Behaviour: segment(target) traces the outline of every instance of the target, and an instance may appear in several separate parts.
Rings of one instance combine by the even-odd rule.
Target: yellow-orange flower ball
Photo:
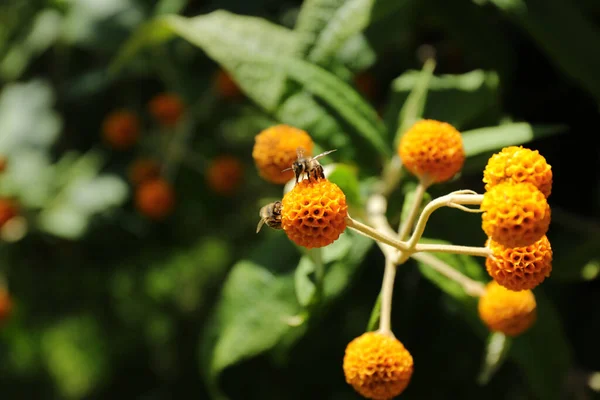
[[[486,292],[479,300],[478,309],[480,318],[488,327],[492,331],[501,332],[509,336],[517,336],[524,332],[532,326],[536,319],[536,302],[532,290],[512,291],[500,286],[496,281],[491,281],[486,287]]]
[[[552,259],[553,255],[550,243],[547,237],[543,236],[541,239],[528,246],[522,247],[508,248],[488,238],[487,245],[494,254],[486,259],[486,268],[490,276],[500,285],[510,290],[516,291],[533,289],[550,276],[552,269]]]
[[[482,217],[482,228],[488,237],[506,247],[520,247],[529,246],[543,237],[546,233],[549,227],[551,216],[551,211],[544,195],[532,183],[515,183],[505,182],[495,186],[485,193],[480,207],[483,212]]]
[[[238,100],[243,97],[243,93],[237,84],[225,70],[221,69],[217,73],[215,79],[215,88],[218,95],[223,98],[229,100]]]
[[[124,110],[116,111],[108,115],[103,122],[103,136],[106,142],[113,148],[117,150],[127,150],[134,146],[138,141],[140,134],[140,124],[136,115],[131,112]]]
[[[291,167],[293,162],[297,160],[297,151],[301,146],[305,151],[305,156],[312,156],[313,142],[308,133],[300,129],[286,125],[277,125],[266,129],[259,133],[255,138],[255,142],[252,154],[259,173],[267,181],[278,184],[284,184],[295,176],[292,170],[282,172],[283,170]]]
[[[132,163],[129,168],[128,174],[129,178],[133,185],[137,186],[147,181],[153,180],[159,178],[160,174],[160,164],[156,160],[149,158],[139,158]]]
[[[505,148],[500,152],[493,155],[489,160],[484,171],[483,182],[486,183],[485,189],[489,190],[494,186],[507,181],[515,183],[528,182],[533,184],[547,197],[550,195],[552,186],[553,178],[551,167],[543,156],[536,151],[518,146],[511,146]]]
[[[235,193],[241,183],[243,178],[244,168],[242,162],[236,157],[228,155],[223,155],[212,160],[207,172],[206,177],[208,185],[215,193],[226,196]]]
[[[465,161],[465,154],[461,134],[451,124],[433,120],[421,120],[413,125],[402,137],[398,150],[398,154],[407,170],[421,179],[436,183],[447,181],[460,171]]]
[[[0,229],[7,222],[11,219],[17,216],[19,212],[19,209],[16,203],[12,200],[4,198],[0,198]]]
[[[0,324],[6,320],[10,314],[12,309],[13,305],[11,298],[9,294],[5,289],[0,287]]]
[[[347,205],[345,195],[337,185],[323,178],[317,181],[305,179],[300,182],[282,198],[282,227],[290,239],[298,245],[308,248],[324,247],[334,242],[346,228]]]
[[[393,337],[376,332],[367,332],[350,342],[346,349],[343,364],[343,368],[346,380],[359,394],[366,398],[377,400],[386,400],[394,398],[403,392],[410,382],[413,372],[413,359],[411,355],[401,342]]]
[[[148,106],[150,114],[162,125],[166,127],[171,127],[177,124],[183,114],[185,107],[183,102],[179,96],[175,94],[165,93],[154,96],[149,102]]]
[[[147,181],[143,183],[137,188],[135,201],[137,209],[144,215],[155,220],[162,220],[171,214],[174,208],[175,202],[175,196],[173,188],[169,183],[162,179],[154,179],[156,180]]]

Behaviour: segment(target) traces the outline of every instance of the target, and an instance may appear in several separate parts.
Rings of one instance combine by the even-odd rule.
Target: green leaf
[[[507,357],[513,341],[502,333],[498,332],[494,332],[487,336],[485,354],[481,369],[477,380],[480,385],[486,385],[492,378],[495,373],[504,363]]]
[[[205,338],[203,357],[207,360],[206,380],[216,398],[225,398],[218,386],[219,376],[225,369],[251,357],[270,349],[277,344],[284,334],[294,329],[289,322],[300,310],[294,294],[294,280],[292,274],[274,275],[263,267],[250,261],[240,261],[232,269],[225,283],[217,306],[209,333]]]
[[[101,382],[108,370],[107,348],[97,322],[92,316],[83,316],[59,320],[56,324],[44,332],[42,338],[42,351],[45,363],[51,376],[55,381],[60,391],[65,398],[78,399],[87,397]]]
[[[312,304],[317,299],[319,288],[318,290],[317,273],[317,267],[314,261],[308,256],[303,256],[295,271],[295,290],[298,301],[301,306],[306,307]]]
[[[565,235],[557,236],[557,240],[551,239],[554,252],[554,258],[551,279],[566,282],[590,281],[597,278],[600,274],[600,248],[598,245],[598,236],[594,235],[587,238],[583,238],[579,235]]]
[[[595,97],[600,102],[600,78],[597,72],[600,68],[600,52],[590,51],[589,43],[600,43],[600,30],[595,26],[591,17],[585,14],[572,2],[560,0],[534,1],[514,0],[491,0],[495,5],[510,16],[526,30],[537,44],[564,73]],[[558,25],[562,29],[555,29]]]
[[[341,5],[329,19],[327,25],[320,31],[313,47],[309,53],[307,59],[312,62],[319,64],[326,64],[331,60],[346,41],[356,34],[361,32],[366,28],[370,21],[371,13],[375,0],[349,0],[341,3]]]
[[[343,5],[346,0],[306,0],[303,3],[297,18],[295,29],[302,37],[302,43],[300,47],[302,56],[306,56],[312,48],[316,40],[329,21],[335,14],[339,7]]]
[[[381,305],[382,299],[381,292],[380,292],[377,297],[376,301],[374,305],[367,325],[366,331],[374,331],[377,327],[378,324],[380,320],[381,310]]]
[[[157,18],[140,28],[126,44],[115,60],[112,67],[113,72],[119,69],[143,47],[147,45],[158,44],[174,37],[179,36],[200,48],[221,65],[231,74],[242,90],[258,104],[269,112],[273,112],[279,103],[285,89],[285,73],[273,63],[264,62],[263,58],[276,58],[280,56],[292,56],[297,53],[300,41],[298,36],[295,32],[269,22],[261,18],[241,16],[220,10],[208,14],[190,18],[172,15]]]
[[[188,19],[176,16],[168,16],[159,18],[136,34],[125,46],[122,52],[113,65],[113,70],[118,69],[146,43],[151,43],[158,37],[164,40],[176,34],[196,45],[231,72],[242,89],[257,103],[270,113],[274,113],[282,100],[286,76],[302,85],[304,89],[322,99],[343,117],[364,138],[383,155],[389,155],[391,151],[385,141],[386,130],[376,113],[353,88],[332,74],[314,65],[293,57],[298,40],[298,36],[294,32],[266,22],[258,18],[237,16],[223,11],[217,11],[206,15]]]
[[[499,108],[498,86],[499,82],[497,74],[493,72],[486,72],[482,70],[475,70],[468,73],[457,75],[450,75],[430,76],[427,87],[426,104],[424,100],[419,102],[420,116],[447,122],[459,129],[488,111]],[[422,72],[410,71],[403,74],[392,83],[393,98],[391,108],[395,108],[394,104],[402,104],[410,95],[417,88],[421,86],[420,82],[425,78]]]
[[[414,123],[422,117],[426,102],[429,83],[432,77],[436,62],[432,59],[428,59],[419,73],[418,80],[415,81],[407,98],[399,112],[396,135],[394,141],[394,148],[397,148],[400,140],[405,131],[409,129]],[[397,80],[402,80],[402,75],[391,84],[395,86]]]
[[[562,126],[534,126],[527,123],[509,123],[498,126],[482,128],[466,131],[462,133],[463,143],[467,157],[474,156],[485,152],[498,150],[506,146],[517,145],[523,144],[531,141],[563,132],[566,128]]]

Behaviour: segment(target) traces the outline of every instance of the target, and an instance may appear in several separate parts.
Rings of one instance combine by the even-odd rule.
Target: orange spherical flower
[[[108,115],[103,122],[103,135],[106,142],[112,147],[117,150],[126,150],[134,146],[138,141],[140,133],[140,124],[136,115],[131,112],[124,110],[116,111]]]
[[[489,274],[498,284],[510,290],[516,291],[532,289],[544,281],[545,278],[550,276],[552,269],[552,259],[553,255],[550,243],[547,237],[543,236],[542,238],[529,246],[522,247],[508,248],[488,238],[486,245],[492,250],[493,255],[486,259],[486,267]]]
[[[278,184],[284,184],[295,176],[292,170],[282,172],[283,170],[291,167],[293,162],[297,160],[297,152],[298,148],[303,148],[305,156],[312,156],[313,142],[308,133],[300,129],[286,125],[277,125],[266,129],[259,133],[255,138],[255,142],[252,154],[259,173],[264,179],[270,182]]]
[[[326,246],[334,242],[346,228],[347,205],[345,195],[339,187],[326,179],[312,180],[305,179],[297,184],[292,190],[285,195],[282,201],[282,227],[290,239],[298,245],[308,248],[316,248]]]
[[[159,178],[161,168],[159,163],[155,160],[151,158],[138,158],[130,165],[128,173],[129,178],[133,185],[140,185],[141,183]]]
[[[0,323],[7,319],[7,318],[10,314],[13,307],[13,304],[11,298],[9,294],[5,289],[0,287]]]
[[[244,95],[237,84],[225,70],[221,69],[216,73],[215,83],[215,87],[218,94],[225,99],[234,100],[240,99]]]
[[[394,337],[377,332],[368,332],[351,341],[346,348],[343,364],[343,368],[346,380],[358,393],[367,398],[377,400],[386,400],[391,399],[403,392],[410,382],[413,372],[413,359],[411,355],[401,342]]]
[[[482,228],[487,235],[500,244],[507,247],[518,247],[529,246],[543,237],[546,233],[549,227],[551,216],[551,211],[544,195],[532,183],[515,183],[505,182],[495,186],[485,193],[480,207],[483,212],[482,217]]]
[[[536,319],[536,302],[532,290],[512,291],[500,286],[496,281],[491,281],[486,287],[486,291],[484,295],[480,297],[478,307],[479,315],[481,319],[488,327],[492,331],[501,332],[509,336],[516,336],[524,332],[532,326]]]
[[[514,183],[529,182],[533,184],[547,197],[550,195],[552,186],[553,177],[551,166],[547,163],[545,158],[537,151],[530,150],[521,146],[511,146],[505,148],[500,152],[493,155],[489,160],[484,171],[483,182],[486,183],[485,189],[489,190],[497,184],[509,181]]]
[[[19,212],[18,205],[13,201],[9,199],[4,198],[0,198],[0,228],[6,224],[9,220],[17,216]]]
[[[172,213],[175,203],[175,196],[173,188],[169,183],[162,179],[154,179],[156,180],[147,181],[143,183],[137,188],[135,202],[136,200],[136,206],[141,213],[152,219],[159,220],[163,219]]]
[[[222,195],[232,195],[237,189],[242,181],[244,170],[242,162],[236,157],[228,155],[223,155],[212,160],[206,175],[207,185],[216,193]]]
[[[171,127],[177,124],[183,114],[185,107],[181,98],[177,94],[163,93],[156,96],[149,101],[148,107],[151,114],[160,124],[167,127]]]
[[[399,155],[405,167],[413,174],[422,179],[437,183],[447,181],[460,171],[465,161],[465,154],[461,134],[450,124],[433,120],[421,120],[413,125],[402,137],[398,150]]]

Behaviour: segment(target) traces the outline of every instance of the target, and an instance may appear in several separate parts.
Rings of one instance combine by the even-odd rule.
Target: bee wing
[[[298,147],[297,150],[297,158],[299,159],[303,158],[305,153],[305,149],[302,147]]]
[[[334,150],[330,150],[322,153],[312,158],[315,160],[320,159],[318,158],[324,157],[324,156],[336,151],[338,149],[332,149]]]
[[[257,227],[256,233],[260,233],[259,232],[264,224],[265,223],[265,219],[261,219],[258,224]]]

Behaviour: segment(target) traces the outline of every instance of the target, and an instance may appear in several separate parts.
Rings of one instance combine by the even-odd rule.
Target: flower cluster
[[[484,180],[487,190],[481,203],[482,217],[482,227],[489,238],[487,244],[493,254],[486,259],[486,267],[491,277],[502,286],[515,291],[533,289],[551,274],[552,250],[546,235],[550,223],[551,211],[546,199],[551,192],[552,180],[551,168],[539,153],[522,147],[510,146],[490,158],[484,172]]]
[[[306,248],[317,248],[326,246],[334,242],[346,228],[347,207],[345,195],[341,189],[325,177],[322,171],[322,167],[316,158],[312,158],[313,141],[309,134],[303,130],[286,125],[277,125],[261,131],[256,137],[253,152],[253,157],[259,173],[264,179],[274,183],[281,184],[293,179],[295,174],[297,179],[306,173],[306,179],[300,180],[291,191],[285,194],[281,202],[280,216],[281,227],[293,242]]]
[[[420,180],[412,210],[395,238],[354,220],[348,216],[348,208],[343,191],[325,177],[324,170],[317,160],[331,151],[312,157],[313,143],[307,132],[287,125],[277,125],[264,130],[256,136],[253,155],[259,174],[267,181],[279,184],[295,179],[295,186],[278,201],[261,208],[258,232],[263,224],[275,229],[283,229],[291,241],[307,249],[323,247],[333,243],[347,227],[386,244],[386,264],[381,295],[381,312],[378,330],[365,333],[351,341],[346,348],[343,365],[346,380],[361,396],[376,400],[391,399],[407,389],[413,373],[413,357],[391,331],[390,314],[395,268],[416,252],[435,251],[486,256],[486,269],[493,280],[486,285],[473,280],[441,262],[432,262],[431,266],[463,286],[466,292],[479,298],[478,310],[481,319],[489,329],[511,336],[520,335],[534,324],[536,317],[536,301],[531,289],[540,284],[551,272],[552,250],[547,237],[551,214],[547,200],[552,184],[552,171],[544,158],[536,151],[514,146],[508,147],[491,157],[484,172],[485,194],[480,195],[471,191],[456,191],[433,201],[423,208],[420,218],[416,219],[426,189],[431,185],[448,181],[461,171],[466,157],[461,134],[448,123],[432,120],[420,120],[403,134],[397,149],[403,167]],[[430,213],[438,207],[451,206],[465,210],[465,205],[479,205],[482,212],[482,228],[488,237],[485,247],[424,244],[418,243]],[[396,248],[396,254],[387,250]]]

